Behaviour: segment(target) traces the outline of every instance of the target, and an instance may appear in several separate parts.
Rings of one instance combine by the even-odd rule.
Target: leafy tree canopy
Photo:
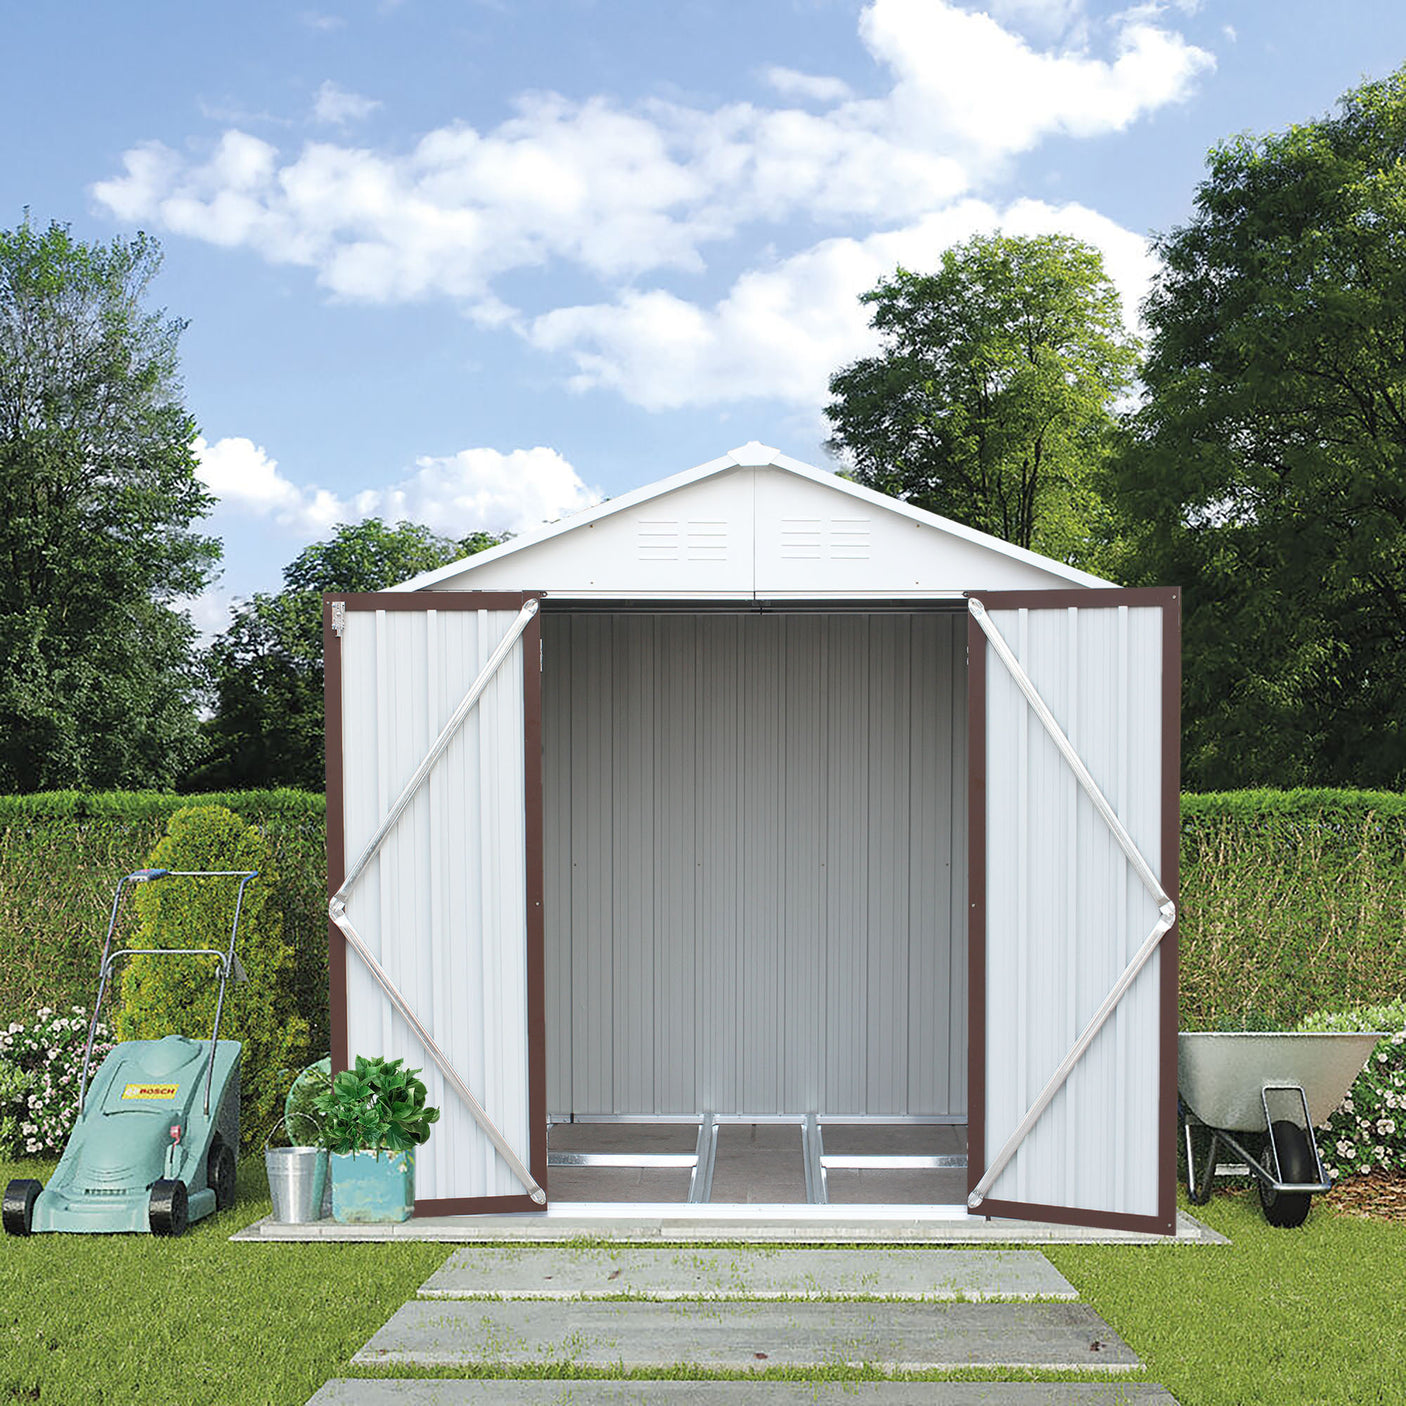
[[[258,593],[238,606],[229,625],[208,650],[206,665],[215,708],[204,728],[210,752],[206,762],[187,782],[191,789],[291,786],[320,791],[324,783],[323,634],[322,592],[381,590],[497,544],[501,538],[479,531],[458,540],[440,536],[423,526],[402,521],[393,527],[374,517],[354,525],[339,525],[329,540],[306,547],[283,571],[284,589],[277,593]]]
[[[1013,238],[996,233],[945,251],[936,273],[920,274],[900,268],[862,297],[884,342],[880,353],[846,366],[830,380],[831,448],[851,466],[856,481],[1057,559],[1088,565],[1095,552],[1090,539],[1106,535],[1102,503],[1094,486],[1094,471],[1108,450],[1114,401],[1128,388],[1138,352],[1122,323],[1119,299],[1095,248],[1064,235]]]
[[[194,756],[199,746],[190,655],[194,629],[172,602],[208,584],[219,543],[189,530],[212,504],[196,476],[195,425],[183,406],[176,348],[185,323],[144,307],[145,294],[161,263],[157,244],[143,235],[104,244],[79,242],[63,224],[40,230],[27,220],[0,235],[0,576],[0,790],[169,785]]]
[[[1150,333],[1145,405],[1133,420],[1113,488],[1134,533],[1125,567],[1129,577],[1185,583],[1186,777],[1199,789],[1312,783],[1396,787],[1406,784],[1406,649],[1406,149],[1405,70],[1345,94],[1337,114],[1261,138],[1239,137],[1212,150],[1191,219],[1157,241],[1163,265],[1145,310]]]

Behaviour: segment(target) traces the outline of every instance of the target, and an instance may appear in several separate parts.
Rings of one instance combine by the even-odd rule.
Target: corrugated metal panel
[[[986,1146],[999,1150],[1156,922],[1159,910],[997,656],[987,647]],[[1157,865],[1161,841],[1162,610],[1158,607],[991,610],[990,616],[1140,848]],[[1156,1214],[1160,957],[1154,956],[990,1192],[997,1199],[1146,1215]]]
[[[523,657],[519,642],[351,894],[347,909],[361,935],[522,1160],[529,1162]],[[345,841],[349,856],[364,846],[516,615],[511,611],[348,611],[342,643]],[[417,1197],[423,1200],[520,1194],[522,1188],[366,971],[353,955],[348,957],[347,1024],[350,1054],[401,1056],[420,1068],[441,1120],[417,1160]]]
[[[965,620],[939,614],[548,614],[543,626],[545,730],[549,1107],[555,1114],[840,1112],[962,1115],[965,1110]]]

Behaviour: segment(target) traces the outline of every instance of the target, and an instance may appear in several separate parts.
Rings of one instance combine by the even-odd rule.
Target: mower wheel
[[[3,1197],[3,1229],[8,1235],[29,1236],[32,1232],[34,1206],[43,1184],[34,1179],[12,1179],[6,1186]]]
[[[1285,1181],[1311,1182],[1316,1174],[1313,1152],[1304,1131],[1290,1120],[1276,1120],[1269,1135],[1277,1146],[1280,1166]],[[1309,1212],[1311,1194],[1306,1192],[1276,1192],[1260,1181],[1259,1186],[1262,1211],[1270,1225],[1281,1228],[1292,1228],[1302,1225]],[[1273,1151],[1267,1147],[1264,1160],[1269,1168],[1273,1168]]]
[[[154,1235],[172,1237],[181,1235],[188,1226],[188,1193],[185,1184],[178,1179],[159,1179],[151,1188],[149,1204],[149,1227]]]
[[[207,1186],[214,1191],[217,1211],[226,1210],[234,1204],[236,1192],[236,1161],[233,1149],[226,1144],[217,1132],[213,1137],[207,1160]]]

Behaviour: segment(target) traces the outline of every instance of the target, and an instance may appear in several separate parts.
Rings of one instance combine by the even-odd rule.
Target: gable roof
[[[839,477],[753,441],[709,462],[611,499],[393,587],[402,591],[491,589],[543,590],[557,597],[650,599],[934,596],[983,590],[1106,586],[1112,583]]]

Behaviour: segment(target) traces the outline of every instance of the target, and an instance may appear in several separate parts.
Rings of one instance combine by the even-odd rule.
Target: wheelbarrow
[[[1188,1198],[1196,1206],[1210,1200],[1215,1176],[1252,1177],[1257,1181],[1263,1213],[1272,1226],[1297,1227],[1307,1218],[1312,1195],[1332,1189],[1312,1132],[1340,1106],[1383,1034],[1377,1032],[1282,1033],[1267,1032],[1180,1033],[1179,1037],[1178,1082],[1186,1145]],[[1222,1164],[1217,1158],[1222,1146],[1238,1160]]]

